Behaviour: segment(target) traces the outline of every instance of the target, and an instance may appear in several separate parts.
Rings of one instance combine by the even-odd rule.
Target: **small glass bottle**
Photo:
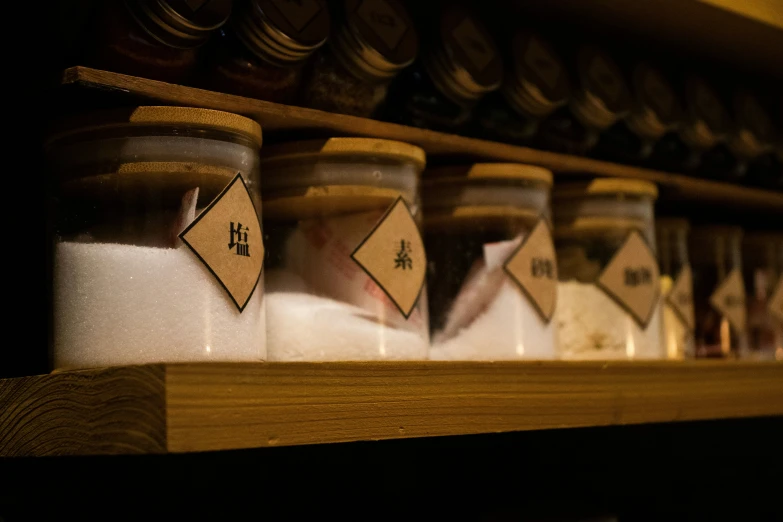
[[[717,94],[702,77],[692,75],[687,78],[685,85],[684,110],[682,121],[676,130],[665,135],[655,144],[650,164],[663,169],[674,171],[694,170],[700,167],[704,153],[724,143],[730,129],[730,120],[728,112]],[[727,153],[725,146],[718,153]]]
[[[748,351],[746,295],[742,271],[742,229],[738,227],[711,226],[693,228],[690,239],[690,250],[692,262],[694,287],[694,302],[696,318],[696,358],[735,358]]]
[[[294,2],[282,0],[249,0],[239,6],[229,24],[221,29],[211,45],[209,60],[210,64],[202,79],[204,85],[213,90],[276,102],[286,103],[292,101],[298,92],[303,66],[312,53],[324,44],[329,34],[330,26],[329,10],[324,0],[312,0],[305,2]]]
[[[397,0],[342,0],[333,32],[327,45],[315,55],[304,80],[300,102],[305,106],[326,111],[365,117],[371,116],[386,97],[389,83],[404,68],[413,62],[418,52],[418,36],[412,21],[403,5]]]
[[[198,48],[207,41],[211,33],[219,28],[228,20],[232,7],[232,0],[205,0],[196,2],[185,0],[123,0],[103,3],[96,27],[95,40],[87,58],[90,65],[112,71],[175,83],[182,83],[189,79],[196,66]]]
[[[622,119],[602,134],[594,152],[598,156],[629,163],[638,163],[649,157],[657,140],[676,127],[680,120],[682,111],[679,100],[670,84],[660,72],[649,64],[642,62],[634,68],[631,85],[632,89],[633,102],[631,110],[626,117]]]
[[[745,283],[750,290],[747,299],[747,315],[749,342],[747,358],[757,360],[775,360],[777,354],[783,351],[783,293],[776,295],[783,281],[783,235],[757,232],[744,235],[743,244],[743,260]]]
[[[526,144],[537,130],[539,121],[567,102],[570,91],[569,77],[566,68],[552,46],[536,34],[526,31],[517,32],[512,40],[510,69],[505,76],[502,88],[485,96],[479,103],[475,111],[475,132],[478,136],[516,144]]]
[[[431,25],[433,33],[418,62],[402,73],[392,85],[386,107],[383,111],[385,119],[403,124],[446,131],[456,131],[469,121],[474,106],[484,95],[499,88],[503,77],[503,67],[501,58],[491,35],[481,22],[472,16],[470,12],[460,6],[452,6],[443,10],[439,20]]]
[[[573,154],[584,154],[594,147],[598,141],[600,133],[609,128],[631,110],[631,98],[622,72],[613,60],[604,52],[596,47],[586,46],[578,51],[576,61],[576,82],[568,105],[556,111],[552,115],[541,122],[536,141],[541,148]]]
[[[695,357],[694,330],[695,322],[693,298],[693,282],[688,253],[688,234],[690,226],[686,219],[660,218],[656,220],[656,231],[659,263],[661,276],[661,297],[662,301],[665,345],[668,358],[677,360]]]

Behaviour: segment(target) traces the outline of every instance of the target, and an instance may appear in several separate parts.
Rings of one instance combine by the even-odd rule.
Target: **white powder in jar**
[[[580,360],[631,359],[663,359],[665,354],[662,342],[660,304],[656,305],[646,328],[642,329],[632,316],[602,290],[593,284],[568,281],[558,283],[558,302],[556,315],[557,331],[557,345],[560,358]]]

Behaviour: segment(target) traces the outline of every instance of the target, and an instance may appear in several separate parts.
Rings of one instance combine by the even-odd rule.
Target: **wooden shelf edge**
[[[779,192],[702,179],[637,167],[623,165],[582,157],[556,153],[400,125],[392,123],[286,105],[151,80],[78,66],[66,69],[62,76],[62,84],[93,87],[139,97],[149,102],[217,109],[243,114],[258,121],[266,132],[286,132],[295,130],[312,133],[374,137],[410,142],[424,148],[431,157],[457,156],[463,158],[530,163],[548,168],[558,173],[580,174],[635,178],[651,181],[660,185],[666,197],[677,200],[694,200],[783,213],[783,192]]]
[[[783,363],[697,362],[513,362],[479,363],[403,362],[223,364],[169,364],[56,373],[49,375],[0,380],[0,456],[153,453],[207,451],[258,447],[565,428],[783,415]]]

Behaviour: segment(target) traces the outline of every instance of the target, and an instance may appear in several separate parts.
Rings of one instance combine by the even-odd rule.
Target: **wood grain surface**
[[[663,197],[672,200],[711,202],[737,208],[746,208],[783,214],[783,193],[696,178],[580,157],[449,134],[368,119],[252,99],[82,67],[73,67],[64,72],[62,83],[79,85],[134,96],[146,103],[158,103],[209,108],[242,114],[257,120],[262,126],[264,133],[288,133],[295,130],[298,139],[305,137],[342,136],[360,136],[390,139],[408,142],[424,148],[430,160],[437,158],[458,158],[462,160],[508,161],[526,163],[546,167],[556,172],[578,175],[626,177],[648,180],[658,184]]]

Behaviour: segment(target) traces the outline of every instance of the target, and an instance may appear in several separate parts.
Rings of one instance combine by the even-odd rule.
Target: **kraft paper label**
[[[299,32],[320,12],[321,8],[316,0],[273,0],[274,4],[280,12],[292,25]]]
[[[769,313],[779,322],[783,322],[783,276],[781,276],[771,297],[768,304]]]
[[[205,265],[225,289],[239,310],[243,311],[254,291],[261,275],[265,253],[261,225],[249,192],[241,175],[238,173],[228,187],[178,236]]]
[[[395,50],[408,29],[407,24],[385,0],[365,0],[358,9],[357,13],[376,33],[380,37],[390,50]]]
[[[493,60],[494,56],[493,46],[484,37],[470,17],[466,17],[457,25],[452,34],[462,50],[470,61],[479,72],[483,71],[489,63]]]
[[[627,238],[623,245],[615,254],[598,279],[597,284],[603,290],[622,307],[626,309],[642,328],[646,327],[657,303],[660,290],[659,271],[655,255],[650,247],[638,231],[632,231]]]
[[[617,77],[610,66],[601,55],[596,55],[592,61],[589,74],[593,79],[601,88],[603,92],[610,101],[615,101],[621,92],[622,86],[621,79]]]
[[[643,81],[644,88],[650,97],[654,102],[661,113],[666,114],[671,112],[673,100],[673,94],[668,86],[655,70],[650,69],[646,71],[645,77]]]
[[[738,269],[734,269],[717,287],[709,299],[711,306],[729,321],[731,325],[740,332],[744,332],[746,328],[747,318],[744,281],[740,272]]]
[[[376,226],[350,256],[378,285],[387,295],[407,320],[418,300],[425,282],[426,266],[426,257],[423,243],[419,230],[407,204],[400,196],[380,220]]]
[[[556,59],[551,55],[543,44],[533,35],[529,41],[528,48],[524,56],[525,61],[550,88],[555,88],[561,75],[561,69]]]
[[[695,316],[693,298],[693,286],[692,271],[689,265],[685,265],[681,269],[669,292],[666,297],[666,301],[678,316],[683,323],[689,330],[693,330],[695,326]]]
[[[540,219],[533,229],[527,236],[505,264],[504,268],[509,277],[516,283],[538,311],[545,323],[549,323],[555,311],[558,278],[556,256],[550,228],[545,220]]]

